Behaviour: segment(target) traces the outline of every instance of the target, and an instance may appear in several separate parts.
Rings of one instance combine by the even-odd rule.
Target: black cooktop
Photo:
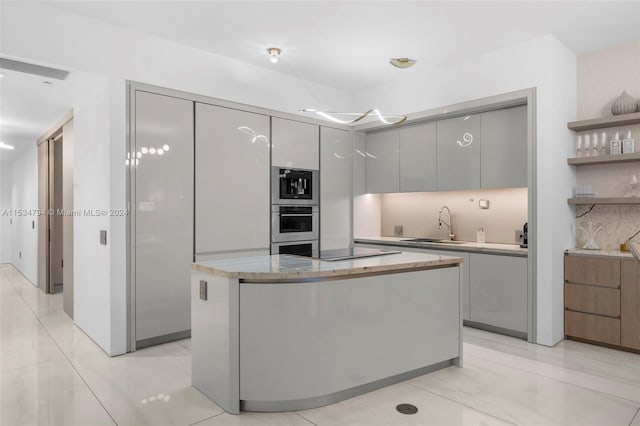
[[[352,248],[325,250],[320,251],[319,259],[326,261],[334,261],[354,259],[368,257],[401,253],[400,251],[386,250],[358,247]]]

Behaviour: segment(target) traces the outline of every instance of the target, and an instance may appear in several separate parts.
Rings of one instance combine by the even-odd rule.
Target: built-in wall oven
[[[311,170],[276,167],[272,167],[272,197],[271,201],[272,205],[319,205],[319,177],[318,179],[319,172],[316,170]]]
[[[319,255],[319,203],[318,178],[319,174],[317,170],[309,170],[272,167],[271,248],[271,254],[291,254],[314,257]]]

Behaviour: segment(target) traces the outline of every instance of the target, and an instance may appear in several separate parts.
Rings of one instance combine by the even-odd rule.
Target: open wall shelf
[[[575,131],[583,131],[597,129],[630,125],[635,124],[640,124],[640,112],[627,114],[616,116],[570,122],[567,125],[568,128]]]
[[[583,205],[606,204],[640,204],[640,197],[612,197],[608,198],[602,197],[579,197],[567,199],[570,205]]]
[[[624,163],[635,162],[640,161],[640,152],[631,154],[611,155],[588,157],[579,157],[571,158],[567,159],[567,164],[577,166],[584,165],[592,165],[605,164]]]

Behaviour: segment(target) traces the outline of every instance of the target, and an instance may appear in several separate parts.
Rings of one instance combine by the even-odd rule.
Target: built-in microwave
[[[312,170],[276,167],[272,167],[272,204],[277,205],[289,205],[293,204],[298,205],[319,205],[319,174],[318,170]]]
[[[272,205],[272,222],[271,227],[272,231],[271,242],[282,242],[312,240],[318,240],[319,236],[319,207],[316,205]]]

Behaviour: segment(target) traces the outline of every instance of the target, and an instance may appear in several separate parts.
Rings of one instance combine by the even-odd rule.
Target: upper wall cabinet
[[[196,152],[195,189],[196,200],[195,229],[196,255],[235,251],[268,250],[270,242],[269,143],[269,116],[204,104],[196,103],[196,125],[195,148]]]
[[[481,114],[481,138],[482,142],[481,159],[481,187],[490,189],[494,188],[527,187],[527,113],[526,106],[514,107],[487,112]]]
[[[437,188],[436,184],[437,174],[437,160],[436,123],[432,122],[399,129],[399,188],[401,192],[418,192],[435,191]]]
[[[311,124],[273,117],[271,122],[272,126],[272,166],[319,170],[319,126]]]
[[[480,115],[475,114],[437,121],[437,188],[442,191],[448,190],[477,189],[481,186],[480,164],[481,148],[481,130]]]
[[[397,130],[388,130],[366,135],[366,189],[368,193],[380,193],[399,192],[399,134]]]
[[[320,130],[320,152],[321,160],[320,183],[320,216],[321,220],[320,233],[320,250],[344,248],[349,246],[351,241],[350,220],[351,216],[350,203],[351,145],[350,140],[351,136],[349,131],[335,129],[322,126]]]

